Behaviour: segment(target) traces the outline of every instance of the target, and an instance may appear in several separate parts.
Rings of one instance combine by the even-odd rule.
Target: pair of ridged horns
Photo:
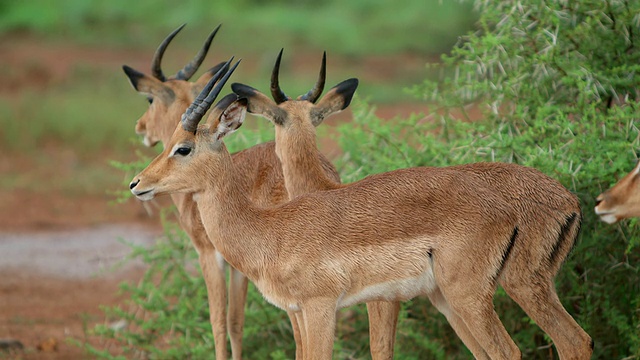
[[[278,104],[280,104],[291,99],[281,89],[279,85],[279,71],[283,49],[281,49],[272,72],[270,88],[273,99]],[[301,100],[306,100],[315,103],[323,92],[326,78],[326,52],[324,52],[319,76],[317,82],[311,90],[297,99]]]
[[[189,80],[195,73],[204,60],[211,45],[213,39],[221,26],[221,23],[213,30],[206,40],[202,48],[191,61],[175,74],[172,78],[179,80]],[[154,55],[152,62],[152,75],[157,79],[161,81],[166,81],[167,79],[161,68],[161,61],[166,49],[175,36],[183,29],[186,24],[183,24],[168,35],[158,47]]]
[[[217,97],[231,75],[235,70],[241,61],[237,61],[230,69],[229,67],[234,58],[233,57],[223,65],[209,81],[193,102],[187,109],[181,118],[183,130],[195,133],[198,125],[204,115],[209,109]]]

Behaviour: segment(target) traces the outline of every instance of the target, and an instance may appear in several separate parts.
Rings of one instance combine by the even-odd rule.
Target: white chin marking
[[[150,192],[142,194],[143,195],[138,195],[134,193],[134,194],[139,200],[144,201],[148,201],[153,199],[155,195],[154,192],[155,191],[150,191]]]
[[[616,216],[612,214],[603,214],[605,215],[600,215],[600,219],[605,222],[609,224],[613,224],[617,222],[618,220]]]
[[[144,145],[148,147],[152,147],[153,145],[153,143],[148,136],[145,136],[143,140]]]

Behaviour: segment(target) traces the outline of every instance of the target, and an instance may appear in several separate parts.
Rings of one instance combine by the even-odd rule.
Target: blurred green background
[[[11,153],[18,166],[5,162],[1,169],[5,175],[0,182],[0,189],[43,192],[61,191],[70,196],[104,193],[104,188],[120,180],[107,165],[107,158],[131,159],[133,149],[138,149],[133,129],[135,121],[146,109],[147,101],[131,88],[121,69],[124,63],[148,74],[154,50],[168,33],[183,23],[187,25],[167,50],[163,63],[165,73],[172,74],[193,57],[210,31],[219,24],[223,24],[199,73],[232,55],[244,60],[234,79],[266,91],[273,62],[280,48],[285,48],[280,82],[288,94],[305,93],[315,80],[323,49],[328,53],[328,87],[350,76],[360,78],[359,96],[390,107],[389,114],[394,115],[397,104],[416,103],[416,99],[402,90],[420,82],[428,75],[424,63],[438,58],[440,53],[448,51],[460,35],[472,29],[475,17],[469,4],[461,4],[456,1],[421,0],[385,1],[284,1],[243,0],[239,1],[128,1],[41,0],[21,1],[0,0],[0,74],[4,80],[0,83],[0,147],[5,154]],[[38,180],[45,176],[56,180],[44,185]]]

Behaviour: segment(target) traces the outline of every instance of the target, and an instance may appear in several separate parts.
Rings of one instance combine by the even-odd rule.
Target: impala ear
[[[208,119],[207,123],[209,123],[212,131],[215,131],[215,129],[218,125],[221,117],[224,111],[234,102],[238,100],[238,96],[234,93],[230,93],[217,102],[209,111]]]
[[[214,122],[211,128],[214,141],[219,141],[226,136],[236,131],[242,124],[245,118],[247,110],[247,99],[243,98],[237,99],[227,106],[224,105],[231,99],[230,95],[237,96],[234,94],[230,94],[221,100],[216,106],[216,110],[225,106],[218,117],[218,121]]]
[[[323,96],[311,112],[311,119],[314,126],[318,126],[324,119],[333,114],[343,110],[348,107],[358,86],[359,82],[358,79],[352,78],[339,83]]]
[[[253,114],[264,117],[273,123],[279,125],[283,124],[287,115],[285,111],[277,106],[275,102],[265,95],[260,92],[256,89],[246,85],[238,83],[233,83],[231,86],[232,89],[239,97],[247,100],[247,111]]]
[[[158,98],[159,98],[166,103],[172,102],[175,98],[175,93],[161,81],[157,79],[142,73],[126,65],[123,65],[123,69],[134,89],[140,93]]]

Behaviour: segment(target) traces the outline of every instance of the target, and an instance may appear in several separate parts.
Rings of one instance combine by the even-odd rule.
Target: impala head
[[[596,199],[596,205],[595,210],[596,214],[600,216],[601,220],[611,224],[615,223],[622,219],[636,217],[640,217],[640,161],[634,169],[611,188],[599,195]]]
[[[295,99],[290,98],[281,90],[278,79],[281,59],[283,51],[281,50],[277,58],[272,74],[270,88],[273,100],[252,87],[237,83],[232,84],[232,90],[239,96],[248,100],[247,110],[251,113],[265,117],[275,125],[276,130],[276,150],[280,156],[280,148],[284,146],[295,146],[290,142],[301,140],[315,142],[316,128],[325,118],[348,107],[358,85],[358,80],[354,78],[346,80],[335,86],[320,99],[324,87],[326,74],[326,53],[323,54],[322,63],[318,79],[316,83],[311,90]]]
[[[214,101],[229,77],[238,65],[239,61],[229,70],[230,59],[213,77],[194,101],[182,115],[180,123],[175,129],[171,138],[166,144],[165,148],[141,173],[136,176],[130,184],[130,191],[141,200],[150,200],[158,195],[182,192],[191,192],[196,193],[202,191],[211,178],[206,175],[206,169],[218,169],[223,157],[230,157],[223,142],[223,137],[237,130],[241,125],[246,114],[246,99],[238,99],[235,94],[228,94],[216,104],[210,116],[215,120],[209,125],[205,124],[198,126],[203,117]]]
[[[167,47],[172,40],[185,25],[183,24],[166,37],[157,49],[152,62],[152,76],[144,74],[124,64],[123,69],[135,90],[146,96],[150,104],[148,109],[137,122],[135,129],[136,133],[143,136],[144,145],[153,146],[159,142],[165,142],[169,139],[175,128],[176,121],[193,100],[202,88],[221,67],[224,63],[219,64],[209,70],[195,82],[188,81],[194,75],[205,58],[212,42],[219,29],[220,25],[213,30],[196,56],[186,65],[175,74],[167,78],[161,68],[161,61]]]

